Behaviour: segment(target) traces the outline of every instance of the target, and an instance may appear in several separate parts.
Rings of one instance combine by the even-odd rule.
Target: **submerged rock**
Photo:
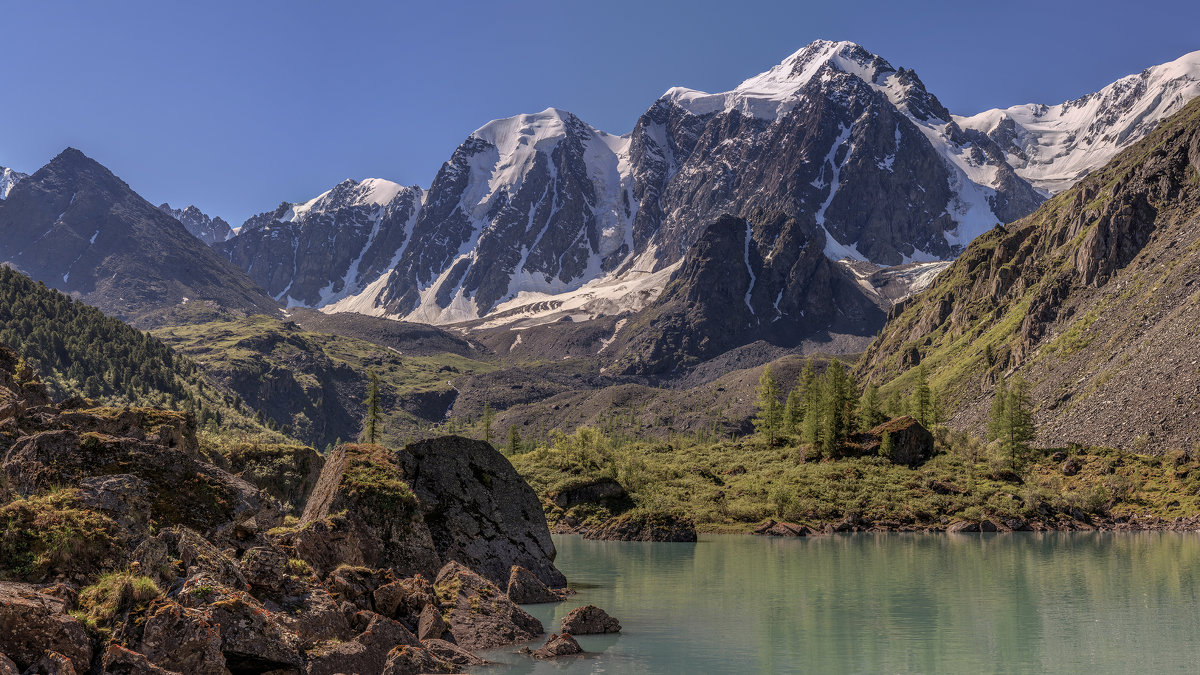
[[[575,635],[616,633],[621,631],[620,623],[601,609],[593,605],[588,605],[574,609],[561,620],[561,632]]]
[[[514,564],[511,570],[507,586],[507,595],[514,602],[521,604],[534,604],[559,602],[575,592],[569,589],[550,589],[528,570]]]
[[[806,526],[787,522],[778,522],[772,519],[769,519],[754,530],[752,534],[763,536],[786,537],[800,537],[812,535],[812,530]]]

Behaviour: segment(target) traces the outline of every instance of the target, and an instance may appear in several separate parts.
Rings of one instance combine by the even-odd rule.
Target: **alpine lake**
[[[482,654],[496,665],[477,668],[477,673],[994,673],[1193,673],[1200,669],[1200,534],[1172,532],[1066,532],[986,534],[851,534],[788,539],[735,535],[702,535],[696,544],[588,541],[576,536],[555,536],[557,563],[578,593],[559,604],[525,605],[553,633],[568,610],[587,604],[597,605],[622,622],[621,634],[577,636],[585,654],[537,662],[509,647]]]

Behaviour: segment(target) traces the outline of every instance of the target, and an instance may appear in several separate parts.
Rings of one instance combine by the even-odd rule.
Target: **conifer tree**
[[[483,427],[483,440],[488,443],[490,443],[492,438],[492,425],[494,418],[494,412],[491,407],[489,402],[485,402],[481,418],[481,423]]]
[[[520,449],[520,438],[516,424],[510,424],[508,431],[506,444],[505,448],[508,455],[513,455],[518,453]]]
[[[762,373],[758,388],[758,405],[759,411],[754,420],[755,428],[764,438],[768,444],[773,444],[778,436],[782,425],[783,417],[783,407],[779,400],[779,389],[768,365]]]
[[[881,438],[881,442],[878,453],[882,457],[888,458],[890,459],[893,455],[894,450],[893,445],[893,441],[890,432],[884,431]]]
[[[801,385],[799,383],[790,390],[786,400],[784,412],[784,423],[785,431],[789,434],[797,434],[801,432],[803,424],[804,414],[801,391]]]
[[[909,409],[912,416],[923,425],[927,427],[931,426],[932,401],[925,365],[921,364],[917,368],[916,381],[912,393]]]
[[[838,454],[847,432],[846,419],[846,405],[849,397],[847,377],[844,368],[836,357],[826,369],[823,384],[821,413],[822,417],[821,442],[823,451],[834,456]]]
[[[1008,400],[1007,384],[1003,378],[999,378],[996,384],[987,427],[987,437],[989,441],[998,440],[1004,435],[1004,425]]]
[[[369,377],[368,394],[365,403],[367,407],[367,413],[364,421],[363,438],[367,443],[375,444],[382,430],[382,420],[379,397],[379,381],[377,373],[372,369],[368,373]]]
[[[860,400],[859,411],[859,429],[863,432],[869,431],[885,421],[881,412],[878,386],[872,383],[867,386]]]
[[[1007,393],[1000,438],[1003,450],[1009,455],[1012,470],[1017,472],[1028,456],[1031,450],[1030,443],[1037,437],[1032,412],[1032,403],[1027,384],[1022,378],[1016,377]]]

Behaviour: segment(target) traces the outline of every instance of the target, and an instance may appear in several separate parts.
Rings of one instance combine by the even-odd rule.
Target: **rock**
[[[358,532],[347,517],[340,515],[333,515],[306,523],[302,528],[292,530],[277,536],[277,543],[291,547],[295,552],[297,557],[306,561],[319,576],[324,576],[341,565],[349,565],[360,566],[364,565],[363,549]]]
[[[626,510],[631,504],[626,490],[614,479],[606,477],[595,479],[589,479],[563,487],[547,495],[555,505],[564,510],[581,503],[593,503],[605,505],[617,505],[624,507],[612,510]]]
[[[434,585],[438,597],[445,612],[445,618],[456,643],[469,650],[487,649],[531,640],[542,633],[542,623],[516,605],[491,582],[457,562],[450,562],[439,572]]]
[[[348,444],[337,447],[327,460],[301,519],[301,530],[342,510],[361,552],[361,564],[374,568],[390,568],[402,577],[418,573],[433,576],[440,564],[440,559],[416,496],[403,478],[405,474],[393,462],[392,453],[382,446]],[[305,557],[314,567],[329,563],[325,560],[315,561]],[[297,545],[297,552],[304,555]]]
[[[793,523],[783,522],[779,522],[769,519],[753,531],[753,534],[763,536],[786,537],[800,537],[812,534],[812,530],[805,526]]]
[[[979,524],[979,532],[997,532],[997,525],[990,520],[984,519]]]
[[[514,602],[520,604],[528,604],[549,603],[562,601],[568,594],[567,589],[550,589],[528,570],[514,564],[511,570],[507,586],[507,595]]]
[[[488,443],[455,436],[445,436],[412,444],[396,454],[397,461],[417,498],[442,561],[458,561],[496,584],[506,584],[512,565],[525,567],[549,587],[565,587],[566,579],[553,565],[556,553],[538,497],[531,487],[519,476],[508,460]]]
[[[85,673],[92,658],[92,645],[84,626],[67,612],[65,603],[58,598],[41,593],[32,585],[0,582],[0,652],[21,666],[28,667],[42,658],[45,652],[52,651],[74,664],[80,674]]]
[[[386,571],[348,565],[342,565],[329,574],[325,580],[325,585],[337,600],[352,603],[359,608],[365,610],[375,610],[373,601],[376,590],[387,580]]]
[[[131,650],[111,642],[107,647],[101,661],[101,665],[107,675],[170,675],[177,672],[164,669],[151,663],[145,655]]]
[[[836,523],[832,524],[832,531],[837,532],[858,532],[865,531],[868,525],[858,513],[852,512],[845,515],[841,520]]]
[[[568,655],[578,654],[584,652],[577,642],[570,634],[552,634],[544,645],[540,648],[532,652],[533,658],[540,659],[545,659]]]
[[[363,631],[351,640],[330,645],[328,648],[318,648],[308,652],[307,675],[332,675],[336,673],[379,673],[385,671],[392,651],[399,646],[414,647],[419,646],[416,637],[398,622],[374,613],[369,613],[368,623]]]
[[[427,606],[434,605],[436,599],[432,583],[423,576],[417,575],[410,578],[387,583],[376,589],[374,593],[375,607],[379,613],[398,619],[415,626],[415,620]]]
[[[207,614],[198,609],[186,608],[172,600],[159,600],[151,605],[144,627],[143,636],[139,650],[154,664],[170,670],[201,675],[223,675],[227,673],[225,656],[221,653],[221,636]],[[192,593],[198,593],[203,589],[194,586]]]
[[[418,624],[418,637],[422,642],[429,639],[440,639],[449,628],[441,613],[434,604],[429,604],[420,612]]]
[[[337,602],[324,588],[314,588],[299,596],[293,596],[283,599],[282,611],[276,612],[282,624],[299,638],[301,648],[306,649],[321,641],[346,639],[352,632],[346,616]]]
[[[922,464],[932,456],[934,448],[934,440],[932,434],[912,416],[904,416],[884,423],[868,432],[869,442],[864,445],[863,451],[868,454],[878,454],[883,433],[889,433],[892,447],[891,461],[914,468]]]
[[[3,654],[0,654],[0,675],[21,675],[20,671],[17,666],[13,661]]]
[[[956,521],[947,526],[946,531],[948,533],[959,533],[978,532],[980,531],[980,527],[979,523],[967,521]]]
[[[46,650],[33,665],[26,669],[25,675],[82,675],[86,670],[88,664],[84,663],[80,664],[60,653],[52,650]]]
[[[1061,465],[1061,472],[1067,476],[1073,476],[1077,474],[1081,468],[1080,462],[1074,458],[1069,458]]]
[[[287,444],[268,444],[249,443],[235,445],[224,451],[225,468],[259,488],[296,512],[302,511],[304,504],[317,482],[324,464],[324,459],[316,450],[307,446]]]
[[[185,606],[202,610],[210,616],[209,622],[219,631],[221,639],[221,651],[230,670],[235,672],[250,669],[268,670],[299,667],[302,663],[297,637],[283,625],[281,621],[248,592],[234,589],[220,583],[210,575],[201,573],[188,579],[179,593],[180,602]]]
[[[642,511],[632,511],[610,519],[601,525],[583,532],[584,539],[605,540],[666,542],[695,542],[697,538],[694,522],[689,518],[667,513],[661,513]]]
[[[574,635],[613,633],[618,633],[621,629],[619,622],[614,618],[610,616],[603,610],[593,605],[588,605],[574,609],[561,619],[561,629],[563,633]]]
[[[437,657],[428,649],[422,647],[400,646],[392,650],[382,671],[382,675],[419,675],[429,673],[451,673],[457,670],[453,664],[444,661]]]
[[[440,639],[421,640],[423,646],[432,654],[439,659],[458,667],[473,667],[487,665],[489,662],[454,644]]]

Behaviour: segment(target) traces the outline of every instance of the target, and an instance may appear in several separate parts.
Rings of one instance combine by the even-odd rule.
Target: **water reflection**
[[[588,602],[603,607],[620,620],[625,630],[621,636],[580,636],[587,658],[536,663],[504,651],[488,657],[512,663],[481,671],[511,673],[684,673],[759,672],[792,673],[973,672],[1004,673],[1075,672],[1103,673],[1192,671],[1200,660],[1200,536],[1188,533],[1020,533],[992,535],[866,534],[787,540],[737,536],[703,536],[699,544],[659,544],[585,541],[576,537],[556,537],[560,566],[580,593],[563,604],[528,607],[552,631],[567,611]]]

